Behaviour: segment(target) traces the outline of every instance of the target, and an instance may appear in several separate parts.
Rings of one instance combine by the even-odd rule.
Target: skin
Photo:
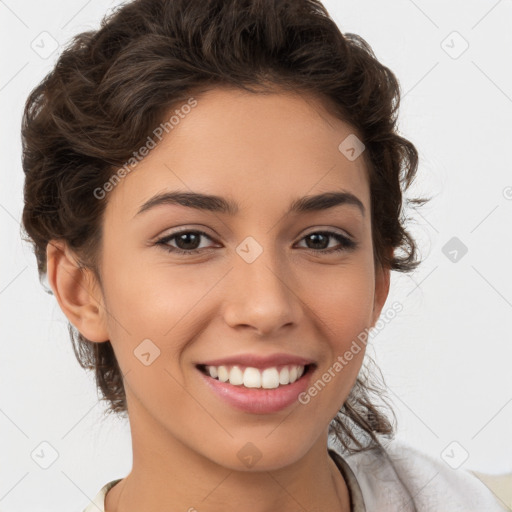
[[[357,335],[377,322],[389,291],[389,270],[374,266],[369,183],[363,156],[351,162],[337,148],[350,133],[357,133],[352,127],[329,114],[315,97],[281,92],[266,95],[219,87],[196,97],[198,104],[103,200],[108,201],[103,222],[104,236],[100,262],[101,287],[91,272],[78,270],[75,255],[59,240],[48,245],[48,279],[60,306],[71,323],[89,340],[100,343],[110,339],[124,376],[133,446],[133,470],[106,495],[106,512],[190,510],[214,512],[247,511],[350,510],[346,483],[326,451],[328,426],[350,392],[363,362],[364,348],[306,405],[297,403],[274,414],[251,414],[235,409],[206,389],[195,363],[240,353],[271,354],[281,352],[312,358],[317,364],[312,384],[349,348]],[[173,205],[161,205],[135,217],[137,210],[148,199],[159,192],[177,190],[221,195],[239,203],[240,211],[235,217]],[[355,194],[366,207],[364,216],[355,206],[345,205],[315,213],[285,214],[292,200],[311,194],[342,190]],[[170,233],[174,227],[207,232],[194,247],[206,248],[200,255],[182,256],[168,252],[154,241]],[[325,229],[348,236],[359,244],[355,250],[326,254],[319,249],[340,247],[333,237],[316,243],[306,236]],[[250,265],[236,253],[237,246],[249,235],[258,241],[264,252]],[[143,339],[151,339],[161,354],[147,367],[133,354]],[[252,442],[263,456],[252,468],[246,467],[236,454],[248,442]],[[174,239],[168,245],[188,248]]]

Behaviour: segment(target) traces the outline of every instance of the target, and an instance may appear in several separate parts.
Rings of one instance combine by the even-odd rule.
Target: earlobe
[[[90,269],[81,268],[72,252],[64,241],[58,240],[53,240],[48,243],[46,251],[47,257],[47,278],[61,309],[73,326],[87,339],[94,342],[103,342],[109,339],[107,328],[105,311],[102,294],[94,275]]]
[[[385,267],[380,265],[376,267],[375,284],[375,290],[373,314],[372,322],[372,326],[374,326],[381,314],[384,305],[387,299],[389,293],[390,283],[390,271],[389,267]]]

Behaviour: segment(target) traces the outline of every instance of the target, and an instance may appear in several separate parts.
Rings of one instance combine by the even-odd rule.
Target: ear
[[[109,341],[103,295],[96,278],[90,269],[80,268],[79,264],[66,243],[60,240],[53,240],[48,243],[46,251],[47,259],[47,278],[61,309],[73,326],[87,339],[94,342]]]
[[[378,320],[389,293],[390,283],[390,268],[379,264],[375,268],[375,287],[374,304],[372,316],[372,325],[373,327]],[[390,259],[392,256],[393,250],[388,251],[391,252]]]

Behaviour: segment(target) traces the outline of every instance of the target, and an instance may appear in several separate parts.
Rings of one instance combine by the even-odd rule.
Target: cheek
[[[121,260],[113,256],[106,268],[105,290],[108,301],[109,318],[108,325],[111,341],[118,363],[123,374],[127,393],[135,400],[155,411],[160,408],[167,414],[167,406],[179,409],[187,406],[187,397],[183,390],[184,378],[181,365],[181,355],[190,335],[191,306],[198,302],[197,284],[191,286],[184,272],[172,273],[160,266],[142,264],[135,258]]]
[[[123,373],[132,371],[130,380],[139,379],[140,371],[144,374],[142,386],[148,389],[152,386],[156,389],[161,388],[159,382],[172,380],[169,373],[181,383],[185,382],[183,355],[188,344],[197,332],[201,331],[201,322],[208,322],[211,318],[212,296],[220,297],[213,291],[219,280],[219,270],[208,265],[172,264],[165,262],[165,257],[149,259],[124,256],[121,250],[114,251],[105,251],[104,282],[108,312],[108,328],[112,345]],[[220,273],[220,277],[226,273],[224,268]],[[149,359],[151,364],[144,368]]]
[[[315,282],[319,285],[314,294],[309,295],[309,304],[315,308],[312,318],[317,318],[316,325],[327,347],[316,376],[300,402],[309,406],[312,417],[323,417],[326,421],[333,418],[344,402],[355,382],[363,363],[368,335],[372,317],[374,294],[373,273],[371,267],[351,265],[336,275],[331,272],[329,278],[322,279],[322,275],[317,275]]]
[[[313,280],[309,278],[306,282],[310,283],[304,294],[305,302],[314,309],[315,317],[321,319],[320,325],[324,324],[326,337],[341,348],[354,336],[365,330],[371,324],[375,289],[373,268],[362,260],[345,265],[320,269],[316,272]]]
[[[105,251],[104,270],[104,285],[106,298],[107,318],[110,339],[123,372],[129,371],[141,362],[136,357],[139,350],[148,349],[153,360],[160,362],[168,352],[175,353],[175,346],[164,346],[164,339],[168,345],[170,339],[176,339],[175,333],[179,318],[183,317],[187,299],[188,288],[180,283],[173,283],[162,280],[163,273],[151,265],[143,264],[135,258],[116,252]]]
[[[308,294],[308,302],[314,310],[313,319],[317,318],[316,325],[327,345],[327,349],[317,376],[322,381],[311,391],[313,395],[320,394],[321,398],[310,405],[316,414],[334,416],[353,386],[362,365],[372,319],[374,295],[374,277],[372,263],[361,258],[358,262],[339,268],[336,273],[331,268],[330,272],[316,273],[314,293]]]
[[[106,289],[110,311],[127,331],[141,333],[145,336],[153,335],[159,337],[173,329],[179,318],[184,317],[207,290],[208,284],[195,273],[192,266],[177,266],[173,269],[161,259],[151,261],[147,258],[131,256],[129,251],[123,255],[121,250],[106,252],[105,277]],[[120,331],[114,320],[112,324],[113,329]],[[156,248],[147,251],[155,251],[160,250]]]

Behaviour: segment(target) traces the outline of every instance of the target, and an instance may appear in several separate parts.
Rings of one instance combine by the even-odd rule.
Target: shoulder
[[[398,504],[403,511],[433,512],[440,510],[450,510],[450,512],[502,512],[507,510],[481,481],[469,471],[462,468],[453,469],[440,456],[436,457],[402,440],[387,440],[381,438],[381,446],[360,453],[348,454],[333,446],[351,468],[359,484],[367,510],[395,510]]]
[[[436,507],[449,504],[451,511],[478,511],[485,510],[490,512],[506,510],[488,488],[474,475],[467,470],[461,467],[454,469],[439,456],[435,456],[424,451],[403,441],[393,440],[386,445],[385,449],[398,476],[408,487],[413,495],[417,495],[418,504],[426,510],[430,510]]]
[[[116,484],[122,479],[116,479],[105,484],[97,493],[94,498],[89,504],[82,512],[105,512],[105,497],[108,491]]]

